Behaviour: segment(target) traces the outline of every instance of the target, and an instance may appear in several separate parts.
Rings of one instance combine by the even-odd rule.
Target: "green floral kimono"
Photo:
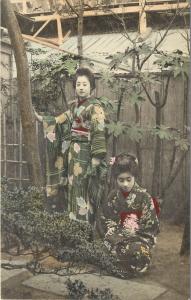
[[[105,228],[104,243],[109,253],[115,256],[117,266],[125,272],[129,272],[135,275],[145,272],[149,266],[151,258],[151,250],[156,241],[156,236],[159,231],[159,223],[152,198],[147,192],[136,183],[131,191],[131,192],[126,195],[124,193],[117,189],[111,192],[108,197],[108,201],[104,208],[104,213],[102,217],[103,227]]]
[[[105,161],[106,149],[105,126],[105,112],[100,98],[90,98],[82,102],[73,101],[69,110],[57,117],[44,117],[43,123],[45,135],[47,143],[47,153],[49,156],[47,170],[47,196],[56,194],[59,184],[64,184],[67,191],[68,210],[70,213],[71,218],[95,222],[94,218],[95,212],[100,203],[103,194],[105,181],[107,170],[107,166]],[[96,159],[100,159],[100,164],[96,166]]]

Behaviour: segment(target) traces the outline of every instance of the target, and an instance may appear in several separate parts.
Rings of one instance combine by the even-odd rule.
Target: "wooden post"
[[[63,40],[63,35],[62,31],[61,18],[58,14],[57,16],[57,25],[58,39],[58,44],[61,45]]]
[[[139,33],[142,34],[146,32],[147,26],[146,14],[145,9],[146,1],[144,0],[139,0],[140,11],[139,12]]]
[[[22,0],[23,13],[26,14],[27,12],[27,0]]]

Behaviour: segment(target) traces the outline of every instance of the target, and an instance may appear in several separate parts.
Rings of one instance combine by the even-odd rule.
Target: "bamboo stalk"
[[[3,136],[4,146],[5,144],[4,149],[3,153],[4,151],[4,175],[6,178],[7,174],[7,159],[6,144],[6,117],[4,112],[3,115]]]
[[[24,161],[12,160],[6,160],[7,163],[13,163],[22,164],[26,164],[27,162],[28,161]],[[1,162],[4,162],[4,160],[1,160]]]
[[[20,182],[20,178],[9,178],[9,180],[13,180],[18,181],[19,180]],[[27,178],[22,178],[22,181],[29,181],[29,179]]]
[[[20,119],[19,138],[19,164],[20,162],[19,167],[19,180],[20,178],[19,185],[20,189],[22,186],[22,126],[21,121]]]

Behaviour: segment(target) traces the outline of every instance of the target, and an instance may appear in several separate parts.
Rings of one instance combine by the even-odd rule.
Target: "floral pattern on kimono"
[[[105,179],[107,171],[107,166],[105,160],[106,149],[105,128],[105,112],[100,102],[99,98],[90,98],[80,103],[76,100],[71,103],[70,110],[56,117],[44,118],[43,123],[46,140],[49,146],[54,144],[55,148],[52,154],[54,165],[49,172],[49,180],[47,180],[47,188],[54,190],[54,179],[57,186],[61,178],[67,177],[67,189],[68,211],[72,213],[72,216],[80,220],[90,220],[93,216],[96,208],[99,203],[96,203],[97,199],[101,199],[103,191],[103,183]],[[96,158],[100,159],[100,163],[97,167],[92,165],[92,159]],[[92,176],[97,177],[92,185]],[[57,171],[57,177],[52,177]],[[50,133],[45,129],[49,127]]]
[[[159,231],[159,223],[151,196],[142,188],[136,183],[126,199],[120,190],[115,190],[111,192],[108,198],[108,201],[104,208],[104,214],[102,217],[104,228],[105,228],[104,243],[110,254],[116,256],[117,265],[125,271],[130,272],[135,275],[145,272],[149,267],[151,259],[151,250],[156,242],[156,236]]]
[[[106,149],[105,128],[105,113],[98,99],[89,98],[80,105],[76,102],[71,106],[71,111],[73,118],[71,129],[71,140],[68,157],[68,176],[69,180],[68,191],[68,210],[76,215],[76,218],[82,220],[88,220],[93,223],[94,213],[97,205],[96,200],[97,200],[95,195],[93,195],[92,190],[96,189],[97,194],[102,187],[101,180],[104,180],[107,170],[107,166],[105,160]],[[100,172],[101,169],[103,177],[100,176],[99,180],[94,182],[94,187],[92,187],[90,178],[92,177],[94,172]],[[92,164],[92,159],[97,158],[101,160],[100,165],[95,168]]]
[[[64,128],[57,122],[55,116],[43,116],[43,126],[45,141],[45,145],[46,167],[46,191],[47,197],[53,197],[57,195],[59,186],[65,184],[66,180],[63,179],[67,170],[67,157],[62,150],[64,142],[69,148],[70,131],[69,124],[70,123],[66,123]],[[62,140],[62,135],[64,131],[65,141]]]

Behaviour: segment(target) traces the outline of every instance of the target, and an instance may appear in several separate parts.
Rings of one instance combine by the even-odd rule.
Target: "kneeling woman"
[[[116,157],[112,169],[113,174],[116,180],[117,188],[109,194],[107,203],[104,207],[104,216],[103,218],[105,230],[104,239],[104,243],[107,249],[112,256],[116,257],[116,264],[120,269],[121,271],[130,275],[137,275],[145,272],[149,267],[151,259],[151,250],[156,242],[156,236],[159,231],[159,224],[153,200],[146,190],[138,185],[135,180],[138,170],[138,164],[137,159],[132,155],[126,154],[122,154]]]

